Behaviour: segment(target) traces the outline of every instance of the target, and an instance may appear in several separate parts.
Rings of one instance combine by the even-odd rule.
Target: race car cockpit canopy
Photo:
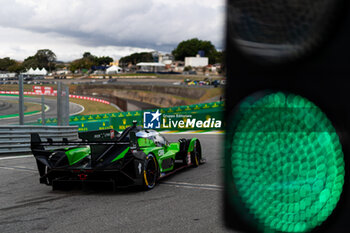
[[[154,142],[156,146],[165,146],[169,145],[169,143],[161,134],[154,130],[143,130],[136,133],[136,137],[141,138],[146,138],[153,141]]]
[[[157,131],[153,130],[143,130],[136,133],[137,138],[138,137],[143,138],[148,138],[150,137],[159,135],[159,133]]]

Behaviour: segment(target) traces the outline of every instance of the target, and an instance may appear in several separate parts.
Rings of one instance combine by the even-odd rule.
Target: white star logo
[[[151,113],[153,117],[151,121],[152,122],[157,119],[158,122],[159,120],[159,116],[161,116],[161,112],[160,114],[158,109],[155,113]]]

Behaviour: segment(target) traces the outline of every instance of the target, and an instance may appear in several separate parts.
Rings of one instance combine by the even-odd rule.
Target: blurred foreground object
[[[349,159],[350,153],[350,108],[348,102],[350,98],[349,82],[350,72],[347,66],[350,59],[350,7],[346,1],[338,0],[309,0],[305,1],[293,0],[280,1],[274,0],[233,0],[228,2],[226,46],[227,54],[227,70],[226,111],[225,116],[227,123],[225,143],[225,171],[224,214],[226,226],[241,232],[346,232],[350,227]]]
[[[289,61],[300,57],[318,47],[322,42],[334,25],[339,7],[343,0],[264,0],[234,0],[229,1],[228,16],[228,25],[229,29],[233,34],[230,35],[232,42],[236,44],[239,50],[254,59],[267,63],[276,63]]]

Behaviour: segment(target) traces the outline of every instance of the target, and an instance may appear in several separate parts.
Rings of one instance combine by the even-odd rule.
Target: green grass
[[[97,114],[110,113],[117,112],[118,110],[110,105],[105,104],[91,101],[87,100],[83,100],[71,98],[70,101],[84,106],[85,111],[80,114],[81,115]],[[190,105],[199,103],[211,98],[225,94],[223,88],[211,88],[207,89],[203,89],[207,92],[199,99],[196,99],[167,94],[161,94],[181,100],[184,100],[185,104]],[[0,90],[14,91],[18,91],[18,85],[0,85]],[[180,75],[181,76],[175,75],[156,75],[162,78],[172,78],[177,77],[180,79],[184,79],[184,76]],[[24,85],[24,91],[32,91],[32,85]],[[77,85],[70,85],[70,92],[73,93]],[[45,98],[56,99],[56,97],[49,96],[45,96]],[[148,93],[147,91],[133,90],[135,91]],[[56,89],[56,85],[44,85],[47,86],[52,86]],[[192,76],[196,78],[192,78],[198,80],[198,76]],[[132,76],[137,74],[123,74],[128,75]],[[150,74],[146,74],[147,76],[152,75]]]
[[[74,98],[70,98],[70,102],[75,103],[81,105],[85,108],[84,112],[83,112],[78,115],[89,115],[96,114],[111,113],[118,112],[118,110],[112,106],[107,104],[96,102],[91,101],[87,100],[83,100]]]
[[[78,99],[74,98],[70,98],[70,102],[76,103],[81,105],[86,109],[79,115],[98,114],[109,113],[118,112],[118,110],[112,106],[107,104],[85,100]],[[29,103],[24,103],[27,108],[26,112],[29,111],[40,111],[41,109],[41,105]],[[45,99],[56,99],[56,97],[52,96],[45,96]],[[42,98],[39,96],[26,96],[24,97],[38,98]],[[9,87],[9,89],[5,89],[3,90],[14,91],[19,89],[13,89],[11,90]],[[10,85],[13,86],[18,86],[16,85]]]
[[[20,115],[18,114],[9,114],[11,115],[6,115],[0,116],[0,119],[8,118],[13,117],[17,117]],[[32,111],[30,112],[25,112],[24,115],[28,115],[38,113],[41,111]]]

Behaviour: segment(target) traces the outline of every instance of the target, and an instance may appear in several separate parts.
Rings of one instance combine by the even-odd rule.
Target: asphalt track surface
[[[18,107],[18,103],[14,103],[10,101],[4,101],[0,100],[0,116],[8,115],[13,114],[18,114],[19,109]],[[26,111],[26,106],[24,106],[24,107]],[[1,100],[1,96],[0,98]]]
[[[45,103],[49,108],[45,113],[45,117],[48,118],[53,118],[57,117],[57,100],[55,99],[51,99],[45,98]],[[13,124],[19,124],[19,120],[18,116],[13,118],[8,118],[0,119],[0,125]],[[25,115],[24,118],[24,123],[26,123],[37,122],[37,118],[41,118],[41,112],[33,115]],[[78,113],[82,111],[83,110],[82,106],[74,103],[70,103],[70,114],[73,115]],[[41,98],[28,97],[24,97],[24,102],[37,103],[41,104]],[[9,100],[18,100],[18,96],[0,96],[0,100],[4,101]],[[5,115],[7,110],[4,110],[3,114],[1,115]],[[18,109],[17,112],[18,114]]]
[[[161,181],[152,191],[142,191],[135,189],[120,189],[115,192],[109,191],[87,190],[52,191],[51,187],[39,183],[39,176],[36,170],[36,166],[33,156],[21,157],[0,157],[0,232],[105,232],[229,232],[222,224],[222,205],[221,201],[222,189],[221,174],[223,165],[221,158],[222,135],[198,135],[166,135],[169,141],[175,141],[182,136],[188,138],[196,136],[201,140],[204,156],[207,160],[207,163],[196,168],[188,168]]]

